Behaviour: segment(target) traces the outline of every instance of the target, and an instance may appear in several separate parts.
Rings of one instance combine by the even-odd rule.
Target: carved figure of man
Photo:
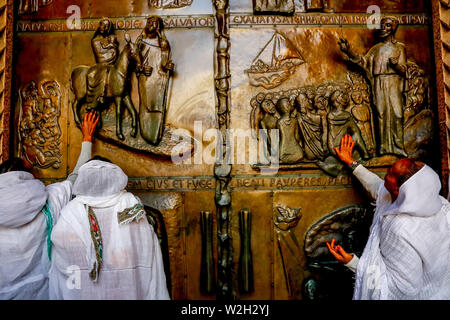
[[[112,22],[108,18],[103,18],[100,22],[97,30],[91,40],[92,48],[95,58],[97,64],[89,69],[88,74],[88,85],[87,102],[89,108],[95,108],[99,102],[103,104],[104,100],[106,85],[105,87],[108,71],[108,67],[112,65],[117,61],[119,45],[116,35],[115,36]]]
[[[326,136],[324,137],[324,128],[326,125],[326,119],[314,110],[313,104],[311,100],[309,100],[306,94],[301,93],[297,96],[296,101],[299,111],[297,115],[301,138],[304,145],[305,155],[309,160],[318,159],[320,160],[324,158],[325,154],[323,146],[326,146]]]
[[[260,122],[260,128],[269,130],[278,128],[277,127],[277,122],[279,117],[277,117],[277,111],[273,102],[269,99],[265,99],[261,104],[261,107],[264,112],[264,115]]]
[[[174,66],[170,58],[171,49],[168,41],[163,32],[163,20],[158,16],[149,16],[144,30],[137,40],[140,61],[136,68],[136,74],[138,79],[140,103],[139,114],[141,136],[148,142],[154,145],[159,144],[163,134],[169,82]]]
[[[331,102],[331,111],[327,114],[328,132],[328,149],[331,154],[336,155],[334,148],[339,146],[342,138],[347,134],[351,134],[356,143],[358,150],[363,158],[368,159],[369,155],[363,139],[362,139],[360,131],[351,114],[345,110],[349,103],[349,98],[347,93],[339,90],[335,91],[330,98]]]
[[[267,130],[267,134],[263,132],[267,139],[267,145],[265,150],[269,156],[271,148],[271,134],[270,130],[277,129],[278,122],[279,116],[276,109],[275,105],[271,99],[265,98],[261,103],[261,109],[263,110],[264,114],[262,118],[259,123],[259,128]]]
[[[334,240],[327,244],[332,256],[356,273],[355,285],[353,299],[358,300],[430,300],[450,299],[449,273],[450,269],[450,242],[449,223],[450,205],[448,201],[439,195],[441,187],[440,178],[433,169],[423,163],[405,158],[398,160],[387,171],[384,181],[377,175],[371,172],[354,160],[352,154],[355,143],[348,134],[342,139],[340,148],[335,148],[339,158],[353,170],[353,174],[376,202],[375,211],[368,241],[360,258],[354,254],[348,253],[340,245],[336,245]]]
[[[60,153],[59,148],[60,139],[61,134],[61,130],[59,125],[58,120],[60,113],[56,106],[52,104],[52,100],[49,98],[45,98],[43,101],[43,112],[41,116],[41,126],[42,134],[45,138],[44,147],[45,152],[49,150]]]
[[[25,151],[24,157],[29,163],[33,164],[44,165],[46,161],[46,157],[42,148],[45,142],[45,140],[39,128],[36,128],[30,131],[29,136],[25,136],[23,142],[24,151]]]
[[[423,70],[415,63],[411,61],[407,61],[406,84],[406,101],[404,111],[404,123],[406,124],[408,120],[412,118],[421,111],[422,108],[426,106],[427,98],[428,83]]]
[[[386,17],[381,20],[381,27],[380,34],[381,42],[372,47],[365,56],[354,53],[346,39],[340,39],[339,43],[341,51],[345,53],[351,61],[359,65],[365,69],[370,80],[371,79],[378,121],[378,131],[380,139],[379,150],[379,154],[394,154],[402,156],[406,156],[403,144],[403,98],[402,94],[404,86],[404,79],[406,71],[406,53],[405,46],[394,38],[399,22],[395,17]]]
[[[356,120],[356,122],[361,132],[362,137],[366,145],[368,150],[371,155],[375,155],[376,152],[375,143],[372,130],[373,126],[372,115],[368,104],[371,101],[364,101],[364,96],[360,90],[356,90],[351,92],[351,97],[355,105],[351,109],[351,113]]]
[[[223,0],[214,0],[214,4],[216,8],[217,26],[218,35],[224,36],[228,34],[227,27],[226,17],[226,13],[227,1]]]
[[[276,107],[281,117],[277,123],[278,128],[280,131],[280,138],[279,157],[280,163],[289,164],[297,163],[302,160],[304,156],[302,148],[300,146],[300,139],[298,127],[298,124],[295,118],[291,116],[292,110],[292,106],[288,98],[280,98],[277,103]]]

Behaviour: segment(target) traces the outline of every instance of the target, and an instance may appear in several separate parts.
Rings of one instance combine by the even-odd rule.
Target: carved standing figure
[[[271,130],[273,129],[277,129],[277,127],[279,116],[277,113],[275,106],[272,100],[268,99],[266,99],[261,103],[261,107],[264,113],[264,115],[259,123],[259,128],[267,130],[266,135],[267,133],[267,149],[264,149],[270,152],[271,148]]]
[[[349,98],[347,93],[339,90],[336,90],[332,95],[330,99],[332,108],[327,117],[328,123],[328,149],[331,154],[336,155],[335,147],[339,147],[341,140],[346,134],[350,134],[355,142],[359,152],[364,159],[369,158],[369,154],[357,125],[351,114],[345,110],[349,103]]]
[[[137,44],[139,53],[139,62],[136,68],[136,74],[138,79],[140,103],[139,112],[139,120],[141,136],[148,142],[154,145],[158,145],[161,140],[163,134],[169,84],[169,80],[173,72],[174,66],[170,58],[171,49],[168,41],[163,32],[163,20],[158,16],[153,15],[148,17],[146,26],[142,33],[137,40]]]
[[[228,33],[228,29],[227,18],[226,9],[228,4],[226,0],[214,0],[214,5],[216,9],[217,23],[217,34],[227,37]]]
[[[310,160],[320,159],[321,160],[324,158],[325,154],[323,146],[326,146],[326,136],[324,137],[324,128],[326,125],[326,119],[316,112],[315,112],[312,101],[308,99],[307,95],[303,93],[300,93],[295,100],[299,110],[297,116],[300,132],[304,146],[305,154],[306,158]]]
[[[367,101],[364,99],[365,95],[359,90],[353,90],[351,93],[351,97],[354,105],[351,109],[351,113],[355,119],[368,150],[371,155],[375,155],[376,151],[375,143],[372,130],[373,130],[373,124],[372,115],[369,106],[370,101]]]
[[[381,20],[381,27],[380,34],[381,42],[372,47],[365,56],[354,53],[346,39],[340,39],[339,43],[341,51],[345,53],[351,61],[363,67],[367,73],[368,77],[372,82],[374,101],[376,107],[378,120],[378,131],[380,139],[379,150],[379,154],[394,154],[402,156],[406,156],[403,143],[403,99],[404,79],[406,71],[406,51],[405,46],[394,38],[399,22],[395,17],[386,17]]]
[[[88,79],[87,77],[88,84],[87,103],[89,108],[95,109],[98,103],[103,104],[105,95],[106,84],[106,80],[109,70],[108,66],[114,65],[118,57],[119,51],[119,44],[116,35],[114,34],[114,30],[112,22],[108,18],[104,18],[99,22],[99,26],[91,40],[91,45],[96,61],[96,65],[90,68],[88,72]]]
[[[428,81],[423,70],[413,61],[407,61],[406,84],[406,88],[405,92],[406,100],[403,116],[404,114],[404,123],[407,124],[409,120],[413,118],[417,114],[427,105],[428,101]]]
[[[297,163],[302,160],[304,156],[303,151],[300,145],[300,138],[299,133],[298,124],[295,118],[291,116],[292,110],[292,106],[288,98],[280,98],[278,101],[276,106],[278,111],[281,116],[277,123],[278,127],[280,131],[280,138],[279,157],[280,163],[286,164],[290,164]]]

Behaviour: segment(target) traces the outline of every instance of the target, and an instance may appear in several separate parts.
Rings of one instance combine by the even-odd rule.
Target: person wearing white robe
[[[65,181],[51,184],[46,186],[39,180],[34,178],[31,173],[24,171],[10,171],[0,175],[0,300],[14,299],[27,300],[45,300],[49,299],[48,280],[48,271],[50,266],[49,253],[51,246],[49,239],[49,233],[53,224],[58,220],[61,209],[70,201],[72,193],[72,184],[76,181],[78,168],[91,158],[92,136],[99,119],[93,113],[85,117],[82,125],[83,137],[81,152],[75,168]],[[4,166],[8,166],[5,162]]]
[[[331,244],[327,243],[331,253],[340,261],[356,273],[355,286],[353,300],[407,300],[450,299],[450,225],[449,220],[450,205],[448,201],[439,195],[441,184],[438,176],[428,165],[418,166],[411,176],[407,176],[405,181],[399,185],[396,192],[389,184],[388,176],[392,174],[389,169],[384,184],[382,179],[362,166],[356,164],[351,156],[354,144],[349,137],[343,137],[341,145],[341,150],[337,149],[339,157],[348,164],[352,164],[354,169],[353,173],[376,202],[376,207],[368,241],[361,257],[347,253],[341,246],[334,246],[334,238]]]
[[[165,300],[170,299],[167,287],[161,251],[157,236],[145,216],[145,212],[141,200],[125,190],[129,178],[118,166],[105,161],[91,160],[80,168],[73,192],[76,197],[62,210],[60,218],[52,233],[52,266],[50,270],[50,298],[68,300]]]

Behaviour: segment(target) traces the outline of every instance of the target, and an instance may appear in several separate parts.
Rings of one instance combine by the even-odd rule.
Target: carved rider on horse
[[[97,64],[89,69],[87,81],[88,82],[87,103],[89,109],[95,109],[98,103],[103,104],[107,89],[106,82],[107,77],[110,67],[116,62],[119,52],[119,44],[116,35],[115,36],[112,22],[107,18],[103,18],[100,22],[98,28],[91,41],[92,48]]]

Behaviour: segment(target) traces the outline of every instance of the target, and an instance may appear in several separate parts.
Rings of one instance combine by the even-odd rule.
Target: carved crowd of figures
[[[61,105],[61,96],[59,84],[54,81],[47,81],[41,84],[41,94],[35,82],[31,81],[24,86],[20,91],[20,98],[19,135],[19,152],[22,158],[26,160],[29,164],[41,168],[47,168],[52,167],[56,169],[60,167],[61,163],[61,153],[60,149],[61,139],[61,131],[58,120],[60,115]]]
[[[351,134],[361,155],[365,158],[369,158],[369,152],[366,145],[373,145],[372,137],[370,109],[362,99],[369,96],[367,83],[356,73],[348,76],[354,83],[347,81],[326,82],[317,86],[310,85],[290,90],[267,94],[261,93],[252,99],[252,125],[254,130],[264,129],[268,130],[279,129],[279,157],[280,163],[289,164],[319,160],[323,161],[330,154],[335,155],[334,147],[339,146],[341,138],[346,134]],[[366,129],[366,134],[362,135],[360,128]],[[270,139],[268,139],[268,147],[270,147]]]
[[[334,148],[339,146],[343,135],[350,134],[355,142],[356,156],[363,159],[367,159],[385,155],[404,156],[417,154],[417,150],[411,150],[411,146],[417,149],[420,145],[404,139],[412,140],[415,135],[430,135],[431,111],[421,112],[429,107],[428,84],[424,71],[411,59],[407,59],[405,45],[397,41],[394,36],[398,26],[398,19],[391,17],[381,18],[381,28],[379,32],[380,42],[373,46],[364,56],[352,51],[347,39],[340,39],[338,43],[345,59],[359,70],[348,73],[347,80],[328,81],[316,86],[309,85],[294,89],[271,93],[261,93],[251,99],[251,127],[257,131],[264,130],[279,129],[279,161],[283,164],[294,164],[302,162],[315,161],[323,170],[331,162],[337,165],[334,160],[336,155]],[[267,150],[272,150],[269,133],[267,139]]]
[[[336,155],[333,147],[339,147],[342,137],[346,134],[350,134],[355,142],[355,148],[360,158],[367,159],[386,154],[383,149],[377,148],[376,129],[374,125],[374,114],[371,99],[371,86],[361,73],[349,72],[346,80],[328,81],[315,86],[311,85],[303,86],[299,88],[266,93],[260,93],[251,99],[251,127],[257,132],[265,133],[259,129],[268,130],[265,137],[267,141],[266,149],[268,154],[272,149],[270,129],[279,129],[279,160],[281,164],[295,164],[305,162],[325,161],[327,157]],[[427,106],[425,103],[428,90],[427,82],[423,71],[414,62],[408,62],[408,69],[409,76],[407,83],[408,90],[403,93],[407,102],[403,109],[405,123]]]

